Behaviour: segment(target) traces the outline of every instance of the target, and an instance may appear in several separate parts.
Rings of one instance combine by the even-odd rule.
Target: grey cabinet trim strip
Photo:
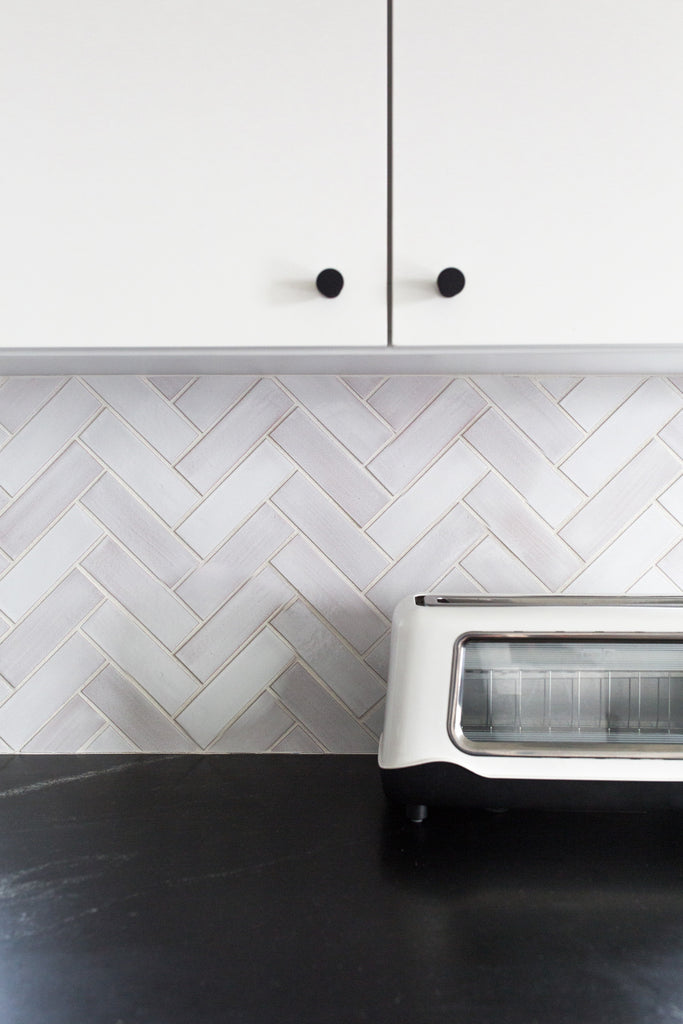
[[[420,348],[373,347],[369,348],[148,348],[0,349],[0,375],[105,374],[333,374],[338,375],[369,374],[373,375],[416,374],[576,374],[605,373],[664,374],[683,372],[683,349],[682,345],[542,347],[535,346]]]

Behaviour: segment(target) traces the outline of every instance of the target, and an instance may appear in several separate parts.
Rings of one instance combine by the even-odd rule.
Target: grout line
[[[377,574],[363,587],[359,586],[345,571],[341,569],[334,560],[320,544],[313,540],[307,531],[296,523],[290,515],[280,508],[274,500],[277,491],[267,499],[267,504],[271,507],[291,526],[296,536],[290,536],[275,554],[298,537],[300,537],[307,541],[323,556],[334,565],[337,572],[341,575],[343,579],[359,592],[362,596],[384,570],[379,570]],[[391,557],[380,547],[375,540],[358,528],[357,524],[353,523],[354,526],[358,532],[358,536],[366,540],[380,556],[391,561]],[[339,510],[335,503],[335,509]],[[324,490],[321,493],[325,494]]]
[[[369,463],[385,452],[392,444],[403,436],[417,420],[423,416],[427,411],[448,389],[454,383],[459,380],[467,380],[453,375],[437,375],[445,381],[442,387],[414,412],[407,422],[396,428],[382,417],[394,434],[375,452],[364,466],[367,472],[371,474],[373,478],[378,479],[369,467]],[[463,434],[464,430],[468,429],[485,410],[485,409],[478,413],[451,439],[455,440]],[[370,407],[376,415],[381,416],[374,408]],[[490,402],[486,397],[485,401],[489,406]],[[386,486],[382,484],[387,490]]]
[[[556,471],[561,468],[561,464],[580,448],[590,436],[591,432],[582,427],[554,400],[552,396],[543,392],[539,392],[570,425],[576,427],[582,435],[578,440],[555,460],[548,455],[530,433],[515,418],[512,412],[508,411],[510,403],[504,404],[490,397],[473,378],[467,378],[470,382],[485,399],[489,408],[497,412],[506,423],[524,439],[528,442],[537,453],[548,462],[549,466]],[[487,410],[483,410],[468,426],[467,430],[478,419],[482,417]],[[527,377],[534,387],[539,388],[531,377]],[[491,376],[506,376],[501,374]],[[578,485],[574,484],[579,490]]]
[[[265,377],[256,375],[247,375],[254,376],[253,383],[230,404],[206,430],[202,430],[199,426],[191,421],[193,427],[199,431],[199,437],[195,439],[171,465],[180,475],[184,477],[181,471],[177,469],[178,463],[184,459],[200,445],[223,421],[258,385]],[[199,375],[193,383],[196,383],[203,375]]]
[[[636,376],[633,381],[631,389],[616,405],[610,406],[609,410],[588,427],[579,422],[571,412],[562,404],[569,396],[577,388],[589,378],[582,377],[578,384],[573,388],[560,400],[555,400],[558,406],[579,428],[586,435],[586,439],[594,433],[616,413],[631,399],[649,378],[646,376]],[[617,375],[620,376],[633,376],[631,375]],[[566,457],[569,457],[570,452]]]
[[[295,653],[297,658],[308,666],[308,663],[291,642],[286,639],[272,620],[277,615],[291,607],[298,599],[306,608],[345,649],[357,662],[384,684],[386,682],[376,670],[364,660],[364,655],[359,653],[353,646],[336,628],[303,594],[292,588],[294,592],[293,598],[281,609],[270,618],[267,624],[271,626],[278,634],[292,649]],[[353,717],[356,717],[354,713],[337,694],[336,699],[340,701]],[[291,587],[289,581],[273,566],[273,570]],[[377,639],[376,644],[383,638],[390,627],[388,625],[386,631]],[[315,675],[315,671],[311,667],[310,672]],[[384,615],[377,608],[379,614]],[[322,677],[315,676],[323,681]]]
[[[462,554],[457,563],[457,567],[470,578],[479,587],[487,593],[489,592],[482,583],[462,566],[462,561],[488,539],[491,539],[510,554],[512,558],[537,579],[540,585],[548,592],[552,589],[526,563],[498,534],[494,532],[480,513],[467,503],[467,498],[473,487],[461,500],[467,510],[482,526],[485,531],[485,535],[476,541]],[[536,513],[539,519],[544,523],[546,522]],[[445,578],[446,572],[441,578]],[[552,531],[551,527],[547,528]]]
[[[367,715],[385,698],[384,694],[366,711],[359,716],[348,706],[340,696],[323,677],[319,675],[306,659],[283,635],[282,640],[293,650],[295,658],[277,677],[269,682],[267,688],[269,693],[294,720],[289,732],[298,725],[311,736],[325,750],[329,750],[320,738],[296,716],[294,712],[272,687],[293,665],[299,664],[302,668],[321,688],[332,701],[339,706],[348,717],[367,732],[373,740],[377,738],[361,719]],[[386,682],[382,680],[385,686]],[[276,743],[280,742],[282,737]]]
[[[232,590],[224,592],[214,609],[203,615],[193,609],[177,592],[177,587],[180,587],[189,577],[187,574],[176,586],[171,592],[198,620],[198,625],[202,626],[232,599],[245,584],[255,578],[268,566],[272,564],[272,559],[278,555],[295,538],[291,533],[283,542],[273,549],[271,553],[252,567],[247,578],[241,582],[235,584]],[[191,571],[190,575],[194,575],[197,572],[206,567],[207,563],[212,559],[221,551],[220,547],[202,563],[202,564]],[[248,520],[232,534],[226,540],[221,547],[228,543],[243,527]],[[190,634],[173,650],[175,651],[179,650],[189,638]],[[268,498],[260,507],[267,505],[271,508]],[[284,515],[282,518],[290,525],[291,525]],[[281,515],[278,509],[274,509],[277,513]],[[295,526],[293,531],[296,532]]]
[[[227,722],[224,725],[214,739],[209,742],[203,750],[209,753],[214,752],[212,749],[234,724],[262,698],[266,694],[272,698],[276,696],[269,691],[270,684],[276,680],[272,679],[254,696]],[[294,727],[296,720],[293,720],[273,743],[276,743]],[[287,712],[288,717],[292,718],[291,713]]]
[[[387,621],[383,635],[389,627],[389,619],[367,596],[366,592],[374,581],[368,584],[366,588],[362,589],[357,586],[322,549],[307,537],[303,531],[298,531],[298,537],[311,546],[314,552],[339,580],[341,584],[352,590],[360,605],[366,606],[366,612],[374,614]],[[274,555],[267,560],[275,570],[279,572],[294,591],[301,594],[297,587],[281,569],[271,563]],[[365,651],[360,651],[351,644],[353,648],[362,658],[376,641],[373,641]],[[281,545],[281,549],[287,546],[298,538],[290,537],[286,543]]]
[[[76,634],[82,635],[80,631],[82,624],[102,606],[106,600],[106,596],[102,594],[102,598],[94,604],[92,608],[88,609],[75,624],[70,627],[67,632],[59,639],[55,645],[24,677],[16,686],[13,686],[13,693],[8,696],[7,700],[10,700],[12,696],[20,691],[33,677],[38,672],[46,665],[57,652],[63,648],[70,639]]]
[[[261,570],[246,580],[209,616],[198,624],[197,628],[192,631],[173,652],[168,652],[169,656],[177,660],[185,671],[198,681],[198,689],[175,713],[174,717],[178,717],[200,692],[208,687],[250,644],[258,635],[268,628],[274,628],[271,621],[278,615],[292,606],[301,596],[270,563],[266,563]],[[191,670],[179,656],[181,649],[198,635],[205,626],[212,622],[216,615],[248,585],[260,576],[269,566],[287,585],[288,589],[292,590],[292,595],[284,601],[243,640],[207,678],[204,682]]]
[[[10,565],[0,572],[0,576],[6,575],[26,557],[37,544],[47,536],[50,532],[65,516],[70,510],[78,505],[79,509],[82,497],[100,480],[106,471],[104,470],[86,484],[83,489],[60,510],[55,516],[16,557],[12,557],[2,548],[3,553],[8,557]],[[83,513],[92,517],[89,509],[83,507]],[[100,520],[96,520],[98,525]]]
[[[58,708],[45,720],[40,724],[26,741],[21,746],[20,751],[22,751],[51,721],[57,717],[68,703],[75,697],[81,695],[82,689],[88,685],[102,670],[106,666],[100,665],[82,682],[78,689],[68,696]],[[82,636],[77,628],[74,633],[78,632]],[[66,644],[62,643],[60,649]],[[31,675],[35,674],[36,669]],[[26,680],[21,685],[25,684]]]
[[[100,538],[98,546],[108,539],[145,573],[150,579],[152,583],[157,585],[164,590],[167,595],[172,598],[198,622],[203,622],[202,617],[188,605],[186,601],[177,593],[175,588],[186,578],[187,574],[172,587],[159,577],[133,552],[126,546],[124,542],[107,528],[103,526],[104,537]],[[103,582],[93,575],[83,563],[81,559],[73,565],[99,589],[104,588],[108,597],[114,597]],[[128,607],[122,604],[128,614],[135,617]],[[99,518],[96,523],[100,524]]]
[[[185,735],[187,735],[183,728],[175,719],[197,694],[201,692],[202,686],[201,682],[186,666],[182,666],[193,681],[197,683],[196,690],[179,709],[176,713],[172,713],[163,707],[150,691],[145,688],[143,684],[117,661],[112,654],[97,641],[82,629],[92,615],[87,617],[78,627],[79,634],[96,650],[102,654],[104,662],[90,678],[84,683],[82,688],[108,668],[111,668],[132,685],[144,698],[164,719],[168,723],[172,724]],[[188,736],[192,743],[198,746],[194,740]],[[105,713],[99,710],[100,715]]]
[[[172,459],[162,453],[148,438],[141,428],[128,419],[125,413],[97,390],[85,376],[78,379],[104,407],[108,411],[117,417],[122,423],[127,428],[148,447],[150,451],[165,461],[169,467],[174,468],[174,464],[181,459],[189,448],[197,440],[197,436],[176,456]],[[202,435],[201,429],[194,423],[179,409],[150,383],[149,378],[144,376],[131,374],[130,377],[138,381],[142,388],[149,393],[149,401],[153,403],[161,403],[161,406],[167,408],[168,412],[196,434]]]
[[[139,374],[140,378],[148,382],[153,389],[158,392],[161,397],[170,404],[174,405],[177,399],[188,390],[195,382],[198,378],[198,375],[186,374]],[[153,377],[165,377],[187,377],[185,384],[181,387],[175,395],[169,398],[151,381]],[[198,427],[194,423],[193,426]]]
[[[47,407],[47,406],[66,386],[71,379],[75,379],[80,381],[79,378],[68,375],[56,374],[50,374],[49,376],[57,382],[54,389],[27,417],[17,428],[14,432],[3,426],[2,429],[7,430],[8,436],[0,446],[3,448],[12,440],[17,437],[20,432]],[[14,376],[34,376],[32,375],[11,375]]]
[[[278,443],[275,439],[270,436],[270,431],[280,426],[293,411],[290,409],[276,422],[272,426],[267,433],[261,435],[255,443],[236,461],[203,493],[198,492],[199,496],[198,500],[172,527],[166,526],[175,533],[190,519],[192,515],[202,507],[203,503],[215,493],[222,484],[226,482],[233,473],[256,452],[261,445],[270,442],[292,465],[292,476],[298,467],[292,458]],[[182,479],[186,480],[183,474],[177,470]]]
[[[352,458],[364,468],[394,437],[389,438],[370,453],[366,459],[355,453],[346,442],[339,438],[334,426],[328,424],[324,418],[309,405],[307,401],[298,397],[295,392],[278,377],[273,379],[299,410],[309,415],[316,425],[327,433],[350,454]],[[375,421],[377,425],[387,429],[395,434],[394,428],[371,406],[348,386],[340,376],[334,376],[334,380],[338,383],[340,388],[351,396],[357,406],[365,411]],[[352,415],[347,418],[343,415],[341,417],[347,422],[353,419]],[[269,433],[277,427],[270,428]],[[325,405],[327,406],[327,395]]]
[[[312,426],[328,440],[333,447],[340,450],[340,454],[352,461],[354,470],[372,476],[373,480],[386,494],[390,495],[388,488],[377,479],[368,467],[370,462],[389,444],[393,441],[395,437],[391,437],[374,451],[365,462],[351,450],[347,443],[337,436],[333,429],[325,424],[305,403],[297,399],[294,408],[289,410],[287,414],[270,428],[266,437],[294,462],[294,458],[282,445],[278,440],[271,436],[273,431],[279,427],[285,418],[298,412],[309,420]],[[378,419],[378,424],[385,425],[376,412],[366,407],[369,412]],[[278,382],[283,391],[285,386]],[[292,394],[288,390],[286,395]],[[299,468],[298,464],[294,464]]]

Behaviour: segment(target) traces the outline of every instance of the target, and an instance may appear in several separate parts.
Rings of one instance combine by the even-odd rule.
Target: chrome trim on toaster
[[[576,596],[558,595],[507,597],[480,595],[466,597],[428,594],[415,596],[415,605],[427,607],[470,607],[474,606],[501,607],[581,606],[644,607],[650,606],[661,607],[683,607],[683,597],[669,596],[656,596],[648,597],[626,596],[619,597],[607,596]]]
[[[588,641],[611,643],[624,643],[642,641],[653,643],[683,643],[683,633],[656,633],[648,631],[636,631],[617,633],[563,631],[558,630],[553,632],[493,631],[468,631],[458,636],[454,643],[447,726],[449,737],[456,747],[466,753],[479,756],[620,758],[641,759],[680,759],[683,752],[683,743],[629,742],[612,743],[601,741],[589,742],[526,742],[522,739],[517,742],[494,741],[489,743],[467,739],[461,724],[463,659],[461,655],[462,649],[469,640],[491,641],[506,640],[523,640],[540,643],[558,641],[565,643]],[[490,603],[521,604],[518,598],[503,602],[494,598]],[[654,604],[653,598],[644,601],[636,600],[628,603]],[[536,603],[557,603],[557,598],[543,599]],[[620,603],[613,598],[604,602],[614,605]],[[472,598],[462,600],[463,604],[472,605]]]

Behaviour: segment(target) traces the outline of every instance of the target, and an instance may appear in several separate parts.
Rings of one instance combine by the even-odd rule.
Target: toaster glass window
[[[683,745],[683,643],[675,640],[526,636],[477,636],[464,639],[457,646],[454,711],[451,729],[457,744],[478,752],[504,752],[503,747],[538,749],[540,753],[549,753],[548,747],[586,748],[586,752],[632,755],[635,744],[640,752],[656,756],[655,748]]]

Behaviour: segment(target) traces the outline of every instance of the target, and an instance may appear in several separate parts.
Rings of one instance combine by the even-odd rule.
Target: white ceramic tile
[[[190,575],[177,589],[177,593],[196,612],[205,619],[240,586],[246,582],[295,531],[273,508],[263,504],[247,521],[213,556]]]
[[[19,555],[57,518],[86,487],[102,473],[102,466],[77,443],[73,443],[24,491],[0,517],[0,547],[14,559]]]
[[[623,594],[659,559],[674,545],[680,533],[679,529],[666,514],[656,507],[651,507],[626,530],[567,587],[566,592],[570,594]]]
[[[182,394],[175,404],[186,416],[202,430],[206,430],[211,426],[255,384],[257,377],[242,375],[216,375],[201,376]]]
[[[677,584],[656,566],[649,570],[628,590],[628,594],[636,596],[680,596],[683,588],[683,571],[679,573],[680,585]],[[683,564],[680,569],[683,570]]]
[[[581,445],[561,466],[562,471],[587,494],[592,495],[601,486],[675,415],[681,404],[681,398],[672,387],[659,378],[650,378],[594,432]]]
[[[406,596],[425,592],[453,566],[471,546],[484,535],[484,527],[462,506],[457,506],[438,523],[405,555],[394,564],[388,571],[368,592],[368,598],[390,619],[397,603]]]
[[[393,436],[392,431],[359,400],[343,383],[339,378],[329,375],[279,376],[281,382],[295,398],[359,460],[365,462],[384,444]]]
[[[0,388],[0,425],[10,432],[15,433],[54,393],[64,381],[64,377],[46,376],[14,376],[6,379]]]
[[[603,545],[649,504],[670,483],[681,474],[680,461],[660,442],[655,439],[640,452],[592,499],[577,514],[560,532],[560,536],[584,559],[590,558]]]
[[[494,538],[489,536],[484,539],[461,563],[463,567],[480,585],[485,592],[492,594],[542,594],[548,592],[537,577],[528,570],[524,564]],[[452,592],[443,583],[440,587],[445,593]]]
[[[199,623],[198,618],[188,611],[168,589],[130,557],[122,547],[109,538],[105,538],[81,563],[83,567],[98,583],[106,593],[114,597],[131,615],[137,619],[167,647],[174,650]]]
[[[289,582],[359,653],[363,653],[386,632],[388,625],[371,604],[327,562],[307,540],[299,535],[289,543],[270,562]]]
[[[364,660],[383,680],[387,681],[390,653],[391,637],[391,633],[389,630],[380,641],[364,656]]]
[[[228,722],[278,675],[293,658],[292,651],[272,629],[266,627],[200,692],[178,717],[178,722],[202,748],[207,747],[225,727]]]
[[[90,516],[78,507],[73,507],[10,569],[0,581],[0,608],[12,621],[16,621],[57,582],[60,578],[95,542],[102,534],[101,528]]]
[[[446,595],[458,595],[463,596],[481,594],[483,589],[476,584],[473,580],[466,576],[460,568],[456,566],[444,577],[435,585],[429,588],[428,592]]]
[[[634,375],[593,375],[586,377],[561,401],[561,405],[580,425],[586,431],[592,430],[602,419],[615,410],[633,393],[642,382],[642,379]]]
[[[668,510],[679,522],[683,523],[683,477],[681,477],[670,487],[659,496],[659,503]]]
[[[93,741],[83,747],[81,752],[90,753],[122,753],[137,752],[138,748],[129,740],[111,726],[107,726],[102,732],[95,737]]]
[[[660,571],[679,588],[683,591],[683,541],[681,541],[662,557],[658,561],[658,565],[652,569]]]
[[[75,695],[23,748],[23,753],[67,754],[76,751],[90,740],[99,729],[105,724],[105,720],[89,705],[79,695]]]
[[[455,380],[427,408],[422,414],[403,431],[369,464],[369,468],[386,488],[394,494],[409,484],[418,473],[464,429],[485,406],[485,401],[465,380]]]
[[[661,440],[668,445],[677,456],[683,459],[683,411],[672,419],[664,428],[660,434]]]
[[[308,475],[312,477],[354,520],[358,525],[363,526],[387,503],[389,496],[385,489],[342,447],[333,440],[329,433],[318,426],[300,409],[291,415],[272,433],[272,437]]]
[[[389,630],[378,636],[369,626],[388,622],[378,610],[367,619],[368,587],[389,608],[406,591],[466,593],[560,590],[577,576],[580,587],[639,593],[683,593],[683,473],[683,395],[679,379],[651,378],[623,405],[623,379],[523,378],[410,378],[288,379],[297,401],[274,379],[174,376],[100,381],[111,407],[104,413],[171,474],[165,444],[180,444],[173,428],[209,432],[183,455],[212,486],[170,525],[132,487],[113,478],[80,438],[101,407],[82,383],[19,379],[0,391],[17,435],[0,447],[11,471],[24,481],[11,500],[0,486],[0,544],[15,561],[9,568],[0,549],[0,590],[24,609],[13,626],[0,614],[0,711],[24,731],[11,745],[0,732],[0,749],[112,751],[194,749],[194,742],[173,719],[221,679],[230,681],[231,718],[213,721],[212,751],[259,750],[318,752],[375,742],[382,726],[384,685],[389,659]],[[577,494],[559,467],[552,469],[539,449],[568,442],[564,427],[602,437],[615,416],[620,423],[616,447],[607,446],[599,491],[565,522],[567,533],[589,560],[602,550],[613,561],[596,559],[593,582],[581,558],[566,563],[567,545],[550,527],[562,523],[556,495]],[[289,710],[265,681],[244,693],[240,661],[265,628],[297,663],[306,685],[292,685]],[[103,711],[78,690],[87,684],[53,658],[72,637],[95,653]],[[351,444],[362,459],[376,438],[363,439],[364,425],[379,423],[384,433],[403,430],[381,450],[400,482],[393,497],[348,449]],[[662,416],[660,397],[673,396],[673,413],[662,427],[643,433],[643,418]],[[94,540],[82,550],[74,539],[79,521],[95,528]],[[44,679],[49,707],[29,701],[34,678]],[[205,680],[205,687],[165,645],[177,646]],[[137,451],[119,466],[122,475],[141,471]],[[477,404],[456,422],[457,398]],[[268,396],[286,405],[275,421]],[[92,411],[75,426],[84,396]],[[645,512],[645,526],[619,534]],[[496,387],[502,403],[485,412]],[[88,583],[83,560],[99,577]],[[100,615],[110,593],[114,611]],[[487,478],[467,473],[467,461]]]
[[[265,440],[257,449],[234,470],[200,505],[177,530],[178,534],[204,558],[221,543],[277,489],[295,470],[292,464],[269,440]]]
[[[281,740],[272,749],[272,753],[307,754],[320,754],[325,752],[323,747],[315,741],[313,737],[300,726],[297,725]]]
[[[198,559],[144,504],[135,498],[110,475],[106,473],[80,500],[106,528],[165,584],[173,586],[198,564]]]
[[[494,410],[489,410],[466,432],[465,438],[522,496],[547,523],[556,528],[582,503],[583,496],[579,490],[557,473],[549,462],[531,442]]]
[[[102,599],[102,594],[76,569],[61,583],[0,642],[0,672],[13,686],[17,686],[82,620]]]
[[[516,493],[493,474],[490,474],[467,495],[466,502],[484,521],[497,538],[552,591],[557,590],[583,565],[578,557]]]
[[[291,588],[272,568],[267,567],[233,596],[178,652],[177,656],[203,683],[232,656],[236,650],[261,628],[265,621],[294,596]]]
[[[363,590],[390,563],[387,555],[380,551],[332,501],[300,473],[295,473],[271,498],[272,502],[322,551],[327,555],[350,580]]]
[[[385,701],[381,701],[378,705],[367,714],[362,720],[363,724],[379,739],[383,730],[385,714]]]
[[[346,376],[342,378],[347,385],[362,398],[367,399],[383,382],[386,378],[382,376],[360,375],[354,375],[350,376]]]
[[[433,523],[461,498],[488,470],[487,465],[461,440],[448,450],[410,487],[383,512],[368,529],[367,533],[395,560]]]
[[[126,679],[111,666],[107,666],[83,690],[84,695],[125,735],[143,752],[186,753],[197,749],[188,737],[155,706],[133,683]]]
[[[84,378],[87,382],[109,406],[117,412],[161,454],[172,462],[199,436],[198,432],[166,401],[139,378],[129,375],[108,374],[101,376],[91,376]]]
[[[317,674],[356,715],[362,715],[384,695],[385,688],[375,674],[350,651],[300,600],[280,614],[273,620],[273,625],[294,648],[299,656]]]
[[[265,752],[280,740],[283,735],[294,725],[295,720],[267,690],[257,698],[209,748],[209,753]]]
[[[488,375],[475,378],[477,385],[487,394],[491,401],[511,419],[551,461],[556,462],[583,438],[583,434],[574,422],[545,394],[528,377],[514,376]]]
[[[582,378],[577,376],[559,375],[545,375],[538,378],[538,382],[555,400],[559,401],[563,398],[580,382]]]
[[[403,375],[389,377],[369,400],[369,404],[396,430],[402,429],[431,401],[450,383],[450,378],[442,376],[423,376]]]
[[[147,378],[164,396],[170,400],[174,399],[185,386],[193,379],[191,375],[155,375]]]
[[[127,615],[108,601],[90,617],[81,628],[106,654],[108,658],[134,679],[170,714],[174,714],[196,690],[199,684],[166,650],[146,633]]]
[[[120,421],[106,410],[81,434],[81,438],[95,454],[169,525],[177,523],[199,499],[197,492],[162,458],[145,445]]]
[[[0,486],[13,495],[32,478],[101,407],[97,399],[77,380],[72,379],[50,400],[43,407],[21,430],[10,439],[0,452]]]
[[[56,711],[72,697],[103,663],[103,656],[80,635],[76,634],[54,653],[0,708],[0,736],[14,750],[20,750]]]
[[[294,664],[271,687],[295,718],[313,734],[324,746],[327,751],[334,753],[374,753],[377,749],[377,742],[338,701],[333,698],[300,664]]]
[[[236,464],[275,424],[292,406],[292,400],[272,381],[262,380],[232,408],[232,409],[178,464],[179,471],[203,494],[208,490]]]

